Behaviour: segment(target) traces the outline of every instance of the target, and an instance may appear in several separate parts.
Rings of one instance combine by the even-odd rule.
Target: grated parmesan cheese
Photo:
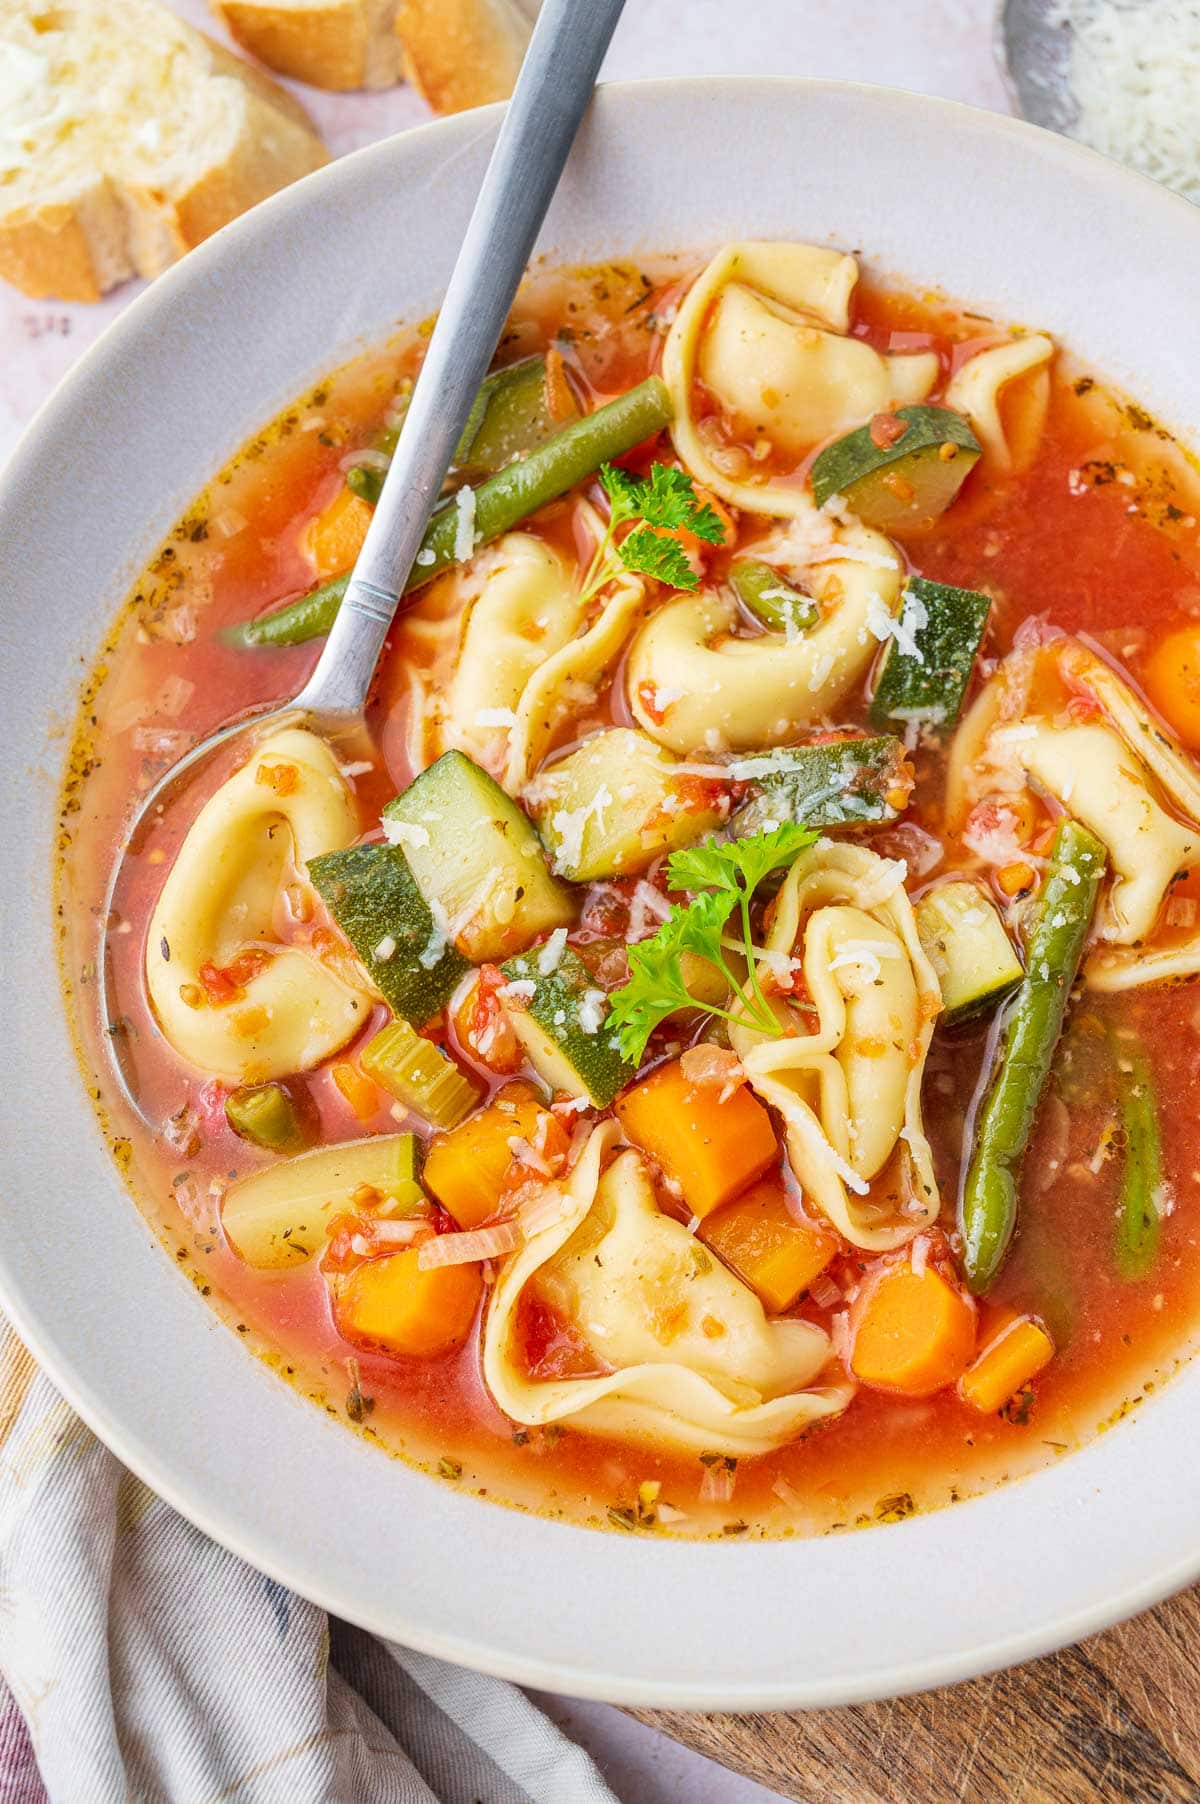
[[[476,508],[475,491],[465,483],[455,494],[456,524],[454,544],[454,557],[460,563],[468,561],[473,554],[476,546],[475,524]]]
[[[392,818],[384,814],[381,821],[384,836],[389,844],[422,848],[430,845],[430,835],[427,829],[418,824]]]
[[[598,1033],[604,1021],[607,999],[605,992],[599,989],[589,988],[584,993],[578,1009],[578,1024],[582,1032],[589,1035]]]
[[[1200,202],[1200,113],[1196,98],[1200,88],[1200,14],[1193,0],[1055,0],[1047,22],[1070,35],[1066,84],[1076,103],[1076,116],[1066,127],[1070,135],[1166,184],[1193,201]]]
[[[567,939],[567,927],[559,927],[554,930],[539,950],[537,956],[537,967],[540,975],[547,976],[557,970],[561,962]]]

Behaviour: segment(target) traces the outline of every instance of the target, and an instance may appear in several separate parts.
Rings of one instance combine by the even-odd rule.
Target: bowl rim
[[[565,1669],[555,1658],[520,1656],[497,1641],[444,1633],[436,1624],[397,1621],[374,1610],[369,1598],[263,1544],[241,1525],[237,1510],[218,1491],[203,1496],[190,1489],[162,1450],[121,1414],[120,1401],[59,1349],[51,1298],[40,1304],[15,1279],[0,1241],[0,1304],[41,1368],[93,1431],[141,1479],[195,1525],[252,1565],[331,1612],[433,1655],[543,1689],[634,1705],[704,1709],[772,1709],[825,1707],[928,1689],[1041,1655],[1142,1610],[1200,1576],[1200,1541],[1163,1563],[1147,1557],[1141,1578],[1068,1612],[970,1646],[930,1655],[889,1673],[882,1688],[879,1670],[805,1678],[754,1679],[739,1687],[629,1677],[618,1671]],[[0,476],[0,502],[21,470],[38,459],[40,444],[74,415],[97,374],[116,353],[135,343],[215,273],[234,264],[243,245],[303,213],[316,193],[352,192],[370,171],[406,154],[402,146],[460,145],[479,135],[491,137],[504,110],[501,104],[433,122],[358,149],[282,191],[218,233],[134,299],[85,352],[39,408]],[[1169,209],[1195,233],[1200,217],[1188,202],[1092,150],[1025,122],[958,102],[912,94],[874,84],[737,76],[674,78],[604,84],[605,105],[621,105],[628,94],[642,97],[740,93],[749,102],[757,90],[837,96],[908,115],[934,113],[952,130],[961,120],[1004,140],[1040,140],[1051,158],[1137,188],[1146,204]],[[1039,1480],[1038,1473],[957,1505],[952,1513],[976,1511]],[[765,1551],[759,1543],[743,1547],[724,1545],[712,1557],[742,1564]],[[916,1526],[946,1515],[938,1511],[886,1529],[898,1546]],[[657,1548],[708,1548],[711,1544],[661,1542]],[[1086,1445],[1066,1462],[1081,1468],[1090,1450]],[[559,1524],[542,1524],[547,1533],[565,1533]]]

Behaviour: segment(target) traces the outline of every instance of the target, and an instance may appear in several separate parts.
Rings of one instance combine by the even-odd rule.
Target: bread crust
[[[120,181],[101,171],[84,171],[73,190],[42,203],[31,201],[0,214],[0,277],[32,298],[92,301],[135,274],[149,279],[256,202],[327,161],[329,155],[304,111],[289,93],[197,32],[196,42],[210,58],[209,74],[235,77],[244,91],[238,133],[221,162],[201,169],[193,181],[172,194],[151,185]]]
[[[514,86],[540,0],[401,0],[396,27],[404,48],[404,75],[437,113],[452,113],[509,97]]]
[[[394,29],[397,0],[297,0],[291,5],[275,0],[210,0],[211,6],[239,45],[277,72],[326,90],[378,89],[393,85],[400,80],[400,48]]]

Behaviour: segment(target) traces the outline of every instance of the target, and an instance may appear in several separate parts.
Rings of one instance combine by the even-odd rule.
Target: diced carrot
[[[310,519],[301,534],[300,546],[318,579],[323,580],[350,568],[359,553],[372,517],[371,505],[344,486],[322,512]]]
[[[467,1340],[484,1286],[478,1264],[453,1265],[426,1270],[419,1266],[417,1249],[411,1248],[361,1263],[337,1289],[335,1310],[339,1331],[348,1339],[413,1357],[433,1357],[453,1350]]]
[[[851,1369],[862,1383],[886,1392],[913,1397],[925,1397],[957,1381],[973,1355],[975,1343],[975,1311],[968,1297],[930,1264],[919,1272],[908,1262],[885,1266],[866,1283],[851,1312]]]
[[[1187,746],[1200,749],[1200,622],[1181,627],[1160,640],[1147,660],[1144,670],[1144,682],[1151,701]]]
[[[1036,874],[1032,866],[1023,861],[1016,861],[1005,865],[998,870],[996,878],[997,884],[1006,896],[1014,896],[1031,890],[1036,880]]]
[[[1054,1344],[1045,1329],[1030,1317],[1005,1308],[989,1324],[979,1354],[961,1377],[958,1388],[962,1400],[982,1413],[993,1413],[999,1410],[1051,1361],[1055,1352]]]
[[[760,1180],[740,1196],[706,1218],[698,1231],[699,1238],[756,1291],[767,1308],[777,1312],[789,1308],[836,1255],[840,1246],[836,1236],[817,1226],[797,1221],[788,1209],[782,1178],[772,1175]]]
[[[498,994],[508,982],[497,966],[485,963],[479,969],[476,981],[467,991],[455,1013],[454,1024],[460,1042],[471,1054],[497,1073],[507,1075],[517,1071],[523,1061],[523,1050]]]
[[[741,1086],[719,1103],[711,1086],[692,1085],[683,1074],[679,1059],[660,1066],[626,1093],[615,1106],[628,1139],[653,1157],[681,1187],[690,1212],[703,1218],[742,1192],[779,1159],[779,1147],[768,1111],[747,1086]]]
[[[356,1064],[349,1061],[339,1061],[331,1066],[330,1073],[334,1084],[357,1118],[365,1121],[374,1116],[380,1107],[380,1094],[374,1083],[363,1074]]]
[[[564,1146],[567,1140],[558,1121],[538,1100],[530,1085],[508,1084],[489,1105],[451,1131],[436,1136],[430,1144],[422,1174],[424,1184],[463,1229],[475,1228],[497,1212],[505,1192],[513,1184],[536,1174],[515,1157],[511,1142],[521,1139],[543,1156]]]

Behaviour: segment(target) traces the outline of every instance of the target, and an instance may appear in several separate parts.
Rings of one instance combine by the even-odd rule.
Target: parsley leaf
[[[610,994],[609,1028],[614,1032],[622,1055],[634,1065],[640,1062],[652,1032],[668,1016],[693,1004],[680,967],[680,928],[685,911],[675,907],[654,936],[628,949],[629,977],[625,985]]]
[[[818,837],[816,831],[789,822],[770,832],[726,842],[711,841],[673,854],[668,864],[668,880],[674,888],[696,892],[688,905],[674,904],[655,936],[629,948],[629,980],[610,995],[610,1022],[624,1058],[639,1063],[654,1029],[682,1008],[698,1008],[718,1018],[741,1022],[775,1038],[781,1033],[780,1023],[760,987],[751,932],[750,903],[758,883],[771,871],[789,863]],[[688,990],[681,963],[684,953],[692,953],[716,966],[726,979],[738,1012],[699,1002]],[[737,910],[747,968],[747,983],[743,986],[725,961],[724,943],[728,922]]]
[[[639,519],[649,525],[671,530],[687,530],[701,540],[715,544],[724,543],[725,529],[715,510],[697,495],[692,478],[679,469],[655,462],[646,478],[638,478],[612,464],[601,464],[599,475],[619,524],[631,519]]]
[[[660,534],[652,528],[643,525],[628,534],[617,549],[617,556],[628,571],[650,577],[676,589],[689,590],[697,587],[699,579],[678,539]]]
[[[610,503],[610,517],[604,537],[595,554],[583,586],[585,601],[623,568],[681,590],[695,590],[701,581],[678,535],[685,531],[704,543],[723,544],[726,528],[714,508],[697,494],[692,478],[683,471],[660,463],[652,464],[648,477],[635,476],[620,467],[605,462],[597,473]],[[632,527],[619,543],[614,539],[618,528]]]
[[[785,822],[768,832],[722,842],[710,840],[701,845],[675,852],[668,861],[667,874],[671,888],[692,892],[712,889],[730,891],[734,897],[751,894],[770,871],[793,862],[800,852],[815,842],[818,836],[815,830],[794,822]]]

